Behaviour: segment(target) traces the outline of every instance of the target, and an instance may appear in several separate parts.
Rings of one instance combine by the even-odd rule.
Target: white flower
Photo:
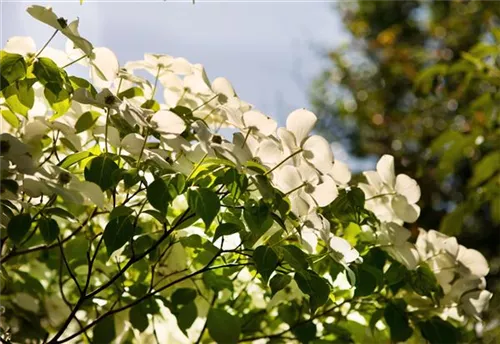
[[[174,138],[182,133],[186,129],[186,125],[183,119],[174,113],[170,111],[160,110],[153,115],[151,122],[154,126],[154,129],[161,134],[164,138],[168,139]]]
[[[461,299],[461,307],[464,312],[469,315],[473,317],[477,320],[481,320],[480,316],[482,312],[486,310],[493,295],[492,293],[486,290],[477,290],[464,294]]]
[[[185,75],[191,73],[191,65],[188,61],[183,58],[173,58],[172,56],[159,54],[144,54],[144,60],[138,61],[132,61],[125,64],[125,68],[130,71],[141,69],[145,70],[155,77],[158,75],[159,79],[163,78],[163,77],[172,73]]]
[[[228,117],[229,117],[229,123],[233,125],[245,133],[250,129],[250,133],[255,135],[260,134],[264,136],[269,136],[273,134],[276,130],[277,126],[277,122],[260,112],[255,110],[251,110],[246,112],[242,115],[237,112],[231,112]]]
[[[36,55],[37,51],[36,46],[34,41],[31,37],[23,36],[14,36],[7,40],[3,50],[9,53],[18,54],[25,56],[32,57]],[[57,65],[61,67],[69,63],[70,59],[66,53],[60,50],[55,49],[50,47],[45,47],[41,53],[40,53],[39,57],[45,57],[49,58],[54,61]]]
[[[289,165],[284,166],[273,172],[273,182],[282,192],[289,196],[292,205],[292,209],[296,215],[300,216],[307,215],[313,209],[317,207],[323,207],[331,203],[338,195],[338,191],[334,182],[329,176],[319,176],[314,169],[304,164],[297,167]]]
[[[386,251],[395,259],[406,266],[407,268],[411,270],[415,269],[420,262],[420,256],[415,246],[407,240],[411,237],[410,231],[396,223],[382,223],[379,230],[377,232],[377,241],[382,247]]]
[[[320,215],[314,215],[307,218],[310,222],[309,226],[313,226],[317,229],[319,233],[319,237],[325,242],[331,257],[345,266],[353,262],[361,259],[358,251],[346,240],[331,233],[329,221]]]
[[[360,257],[359,252],[354,248],[352,247],[348,241],[340,237],[334,236],[330,237],[329,245],[330,249],[341,256],[340,261],[346,264],[349,264],[359,259]],[[339,260],[338,256],[334,254],[334,257]]]
[[[332,168],[328,173],[335,181],[337,183],[341,185],[347,185],[351,179],[351,172],[348,167],[345,163],[339,160],[334,160],[334,162]]]
[[[113,81],[117,78],[118,74],[120,68],[118,60],[116,56],[110,49],[103,47],[93,48],[94,58],[90,61],[91,67],[91,75],[95,85],[101,87],[109,87]]]
[[[311,112],[304,109],[300,109],[292,112],[288,117],[286,123],[286,129],[282,128],[278,128],[278,133],[284,148],[285,154],[290,155],[295,154],[294,159],[297,160],[301,158],[313,166],[319,171],[325,174],[331,172],[333,161],[333,154],[330,145],[323,137],[316,135],[309,136],[318,118]]]
[[[49,195],[56,194],[62,197],[64,201],[77,204],[83,204],[86,198],[99,207],[104,207],[104,195],[100,187],[94,183],[86,181],[80,181],[76,176],[65,170],[55,165],[44,165],[34,177],[25,179],[23,185],[23,191],[27,193],[30,197],[39,197],[42,195]]]
[[[3,162],[7,160],[11,162],[15,167],[15,169],[21,173],[29,174],[33,174],[35,171],[35,166],[29,150],[29,147],[18,139],[10,134],[6,133],[2,133],[0,136],[0,153],[3,158]],[[10,168],[3,163],[2,163],[1,170],[7,170]]]
[[[443,303],[451,305],[458,303],[461,309],[467,314],[477,319],[482,311],[486,308],[491,297],[491,293],[484,290],[486,287],[486,282],[484,278],[489,271],[488,263],[481,253],[475,250],[466,248],[458,243],[455,238],[433,230],[426,232],[420,228],[419,238],[417,238],[416,247],[422,258],[429,266],[434,273],[445,294],[444,296]]]
[[[368,171],[363,173],[369,184],[360,183],[359,186],[364,192],[366,197],[366,208],[372,211],[378,216],[380,220],[388,222],[407,222],[411,223],[416,221],[420,213],[420,208],[416,203],[420,198],[421,193],[420,188],[415,180],[404,174],[395,175],[394,166],[394,158],[389,155],[384,155],[377,164],[376,171]]]

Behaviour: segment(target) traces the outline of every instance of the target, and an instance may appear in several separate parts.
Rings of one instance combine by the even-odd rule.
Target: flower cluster
[[[112,341],[98,330],[116,310],[97,294],[105,293],[110,299],[115,286],[128,304],[119,309],[129,312],[129,323],[120,336],[130,328],[136,341],[152,333],[148,316],[161,312],[170,324],[175,317],[180,331],[165,341],[204,336],[205,327],[214,341],[231,343],[254,332],[275,335],[267,331],[291,331],[298,339],[305,335],[293,327],[309,323],[315,326],[310,333],[338,339],[339,330],[318,321],[319,314],[350,319],[363,312],[372,314],[375,325],[383,314],[393,341],[407,340],[413,331],[408,316],[402,326],[392,314],[407,312],[406,302],[417,298],[429,318],[436,313],[444,319],[454,311],[479,320],[492,294],[485,290],[489,264],[479,252],[460,246],[455,239],[432,230],[413,237],[404,224],[418,221],[420,189],[415,180],[404,174],[396,175],[393,156],[383,155],[374,171],[363,172],[363,182],[353,184],[348,166],[334,157],[329,142],[313,132],[318,117],[304,108],[290,112],[284,128],[278,128],[277,122],[238,97],[230,82],[223,77],[210,81],[202,65],[168,55],[144,54],[144,59],[120,65],[114,53],[105,47],[94,47],[78,34],[78,21],[69,24],[45,7],[31,6],[27,12],[69,38],[65,51],[45,48],[37,52],[31,37],[12,37],[2,51],[2,86],[0,104],[2,114],[1,155],[2,195],[7,211],[2,215],[1,224],[8,234],[1,247],[1,262],[15,261],[21,255],[59,247],[60,251],[59,289],[46,283],[29,295],[14,288],[9,310],[20,308],[45,317],[56,330],[52,342],[66,342],[95,326],[94,340]],[[252,306],[284,313],[279,325],[266,318],[244,331],[236,312],[250,316],[267,313]],[[48,254],[35,263],[19,258],[25,273],[36,274],[41,263],[53,268],[56,264]],[[45,313],[59,302],[72,309],[67,319],[56,319]],[[67,74],[66,68],[75,63],[88,67],[91,81]],[[308,302],[308,318],[289,317],[302,302]],[[423,323],[417,318],[411,320],[427,340],[435,340]],[[74,281],[74,303],[66,299],[66,282]],[[40,304],[25,306],[35,296],[49,300],[42,313]],[[65,258],[75,248],[78,244],[85,249],[79,257]],[[72,231],[70,224],[54,220],[53,215],[81,225]],[[219,331],[220,324],[234,324],[229,332]],[[40,296],[39,288],[53,292],[51,297]],[[22,283],[28,278],[23,273],[13,272]],[[231,128],[232,136],[220,134],[221,128]],[[155,299],[157,303],[139,303],[142,298]],[[57,280],[56,268],[45,275]],[[252,300],[239,305],[241,294]],[[364,297],[374,297],[367,309]],[[223,273],[214,273],[215,268],[226,268]],[[148,73],[149,77],[138,76],[137,71]],[[19,321],[10,325],[19,329]],[[258,272],[261,282],[254,281]]]

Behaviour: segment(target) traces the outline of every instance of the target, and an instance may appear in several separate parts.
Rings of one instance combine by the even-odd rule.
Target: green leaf
[[[211,308],[209,312],[207,318],[207,328],[210,335],[217,343],[226,344],[237,343],[241,332],[241,323],[239,318],[230,314],[222,309]]]
[[[317,329],[315,324],[311,321],[307,321],[299,324],[292,327],[292,332],[300,342],[301,343],[309,343],[315,339],[316,337]]]
[[[309,265],[307,261],[307,255],[298,247],[294,245],[286,245],[280,248],[282,253],[283,253],[284,259],[291,267],[297,270],[308,269]]]
[[[413,330],[410,326],[408,316],[406,312],[406,302],[401,299],[396,299],[389,302],[384,310],[384,317],[386,322],[390,329],[391,339],[395,342],[403,342],[410,338],[413,334]]]
[[[1,114],[5,121],[11,125],[12,127],[17,128],[19,127],[21,123],[19,119],[13,112],[8,109],[3,109],[5,110],[1,110]]]
[[[25,77],[27,69],[26,63],[22,55],[9,53],[2,50],[0,53],[0,64],[3,68],[0,68],[0,73],[1,77],[7,81],[7,83],[2,82],[0,91],[2,90],[10,84]]]
[[[465,218],[468,214],[471,208],[465,203],[461,203],[451,212],[447,214],[442,218],[439,231],[450,236],[460,234],[462,229]]]
[[[31,226],[31,217],[29,213],[24,213],[15,216],[11,218],[8,224],[7,228],[7,232],[8,236],[14,243],[19,244],[28,232]]]
[[[34,64],[33,73],[41,84],[47,87],[50,87],[52,92],[56,94],[60,92],[64,85],[64,80],[61,74],[61,70],[59,68],[56,63],[49,58],[43,57],[39,57]]]
[[[221,223],[216,229],[214,236],[213,241],[215,241],[222,236],[230,235],[239,232],[242,228],[238,225],[234,223]]]
[[[59,227],[57,223],[54,219],[42,217],[38,222],[40,230],[40,231],[45,242],[48,244],[56,240],[60,232],[60,231]]]
[[[278,256],[271,247],[267,246],[258,246],[253,253],[253,259],[255,262],[257,271],[260,273],[266,283],[269,279],[270,275],[274,272],[278,264]]]
[[[179,310],[174,313],[177,319],[178,328],[186,334],[186,330],[190,328],[198,316],[198,313],[196,305],[194,302],[191,302],[182,306]]]
[[[244,213],[243,213],[245,221],[247,224],[251,232],[259,237],[265,233],[273,224],[273,220],[271,216],[271,212],[267,204],[262,201],[256,202],[250,202],[245,205]]]
[[[147,199],[152,206],[163,214],[166,215],[168,208],[169,203],[171,200],[170,195],[168,191],[167,185],[163,179],[159,178],[149,185],[148,184],[147,193]]]
[[[74,90],[81,89],[79,88],[85,89],[94,97],[98,94],[94,87],[90,82],[85,79],[74,76],[69,77],[69,78],[71,85],[74,89]]]
[[[32,87],[32,82],[25,79],[14,82],[3,90],[3,96],[5,97],[6,103],[12,111],[26,117],[29,110],[33,107],[35,98],[34,91]]]
[[[135,229],[130,216],[122,216],[113,219],[109,221],[105,228],[103,236],[104,236],[104,241],[109,257],[115,251],[120,248],[130,240],[134,236]]]
[[[233,286],[232,282],[228,277],[219,275],[211,271],[206,271],[203,275],[203,280],[206,285],[211,289],[217,292],[227,289],[231,291],[233,290]]]
[[[118,166],[110,157],[106,156],[100,156],[91,160],[86,166],[84,172],[85,179],[88,181],[93,182],[101,187],[102,190],[105,191],[112,188],[116,185],[116,181],[113,174],[119,170]]]
[[[90,152],[86,151],[82,151],[82,152],[75,153],[67,156],[59,163],[59,166],[64,169],[67,169],[74,164],[79,162],[87,158],[92,155]]]
[[[148,99],[150,100],[146,100],[141,106],[142,108],[147,109],[154,110],[152,111],[156,112],[160,110],[160,106],[158,102],[157,101],[153,99]]]
[[[147,311],[143,305],[143,303],[139,303],[134,306],[130,309],[129,316],[129,320],[133,327],[141,332],[145,331],[149,325],[149,320],[147,316]]]
[[[493,176],[496,172],[500,170],[500,151],[495,151],[488,154],[479,161],[474,167],[474,172],[472,177],[469,181],[469,186],[475,187],[482,183]]]
[[[55,111],[55,115],[51,117],[53,119],[57,118],[65,114],[69,109],[71,105],[71,101],[69,92],[64,89],[60,89],[57,93],[56,88],[52,83],[46,85],[44,91],[44,95],[51,107]]]
[[[88,111],[84,113],[83,113],[78,119],[75,125],[76,132],[79,133],[89,129],[92,127],[100,116],[100,113],[99,113],[95,111]]]
[[[108,220],[111,220],[118,217],[126,217],[134,213],[134,210],[126,206],[121,205],[114,208],[113,209],[110,214]]]
[[[140,96],[144,96],[144,94],[143,90],[139,87],[132,87],[128,89],[119,93],[118,96],[120,99],[127,98],[132,98]]]
[[[381,284],[383,277],[383,272],[374,267],[365,263],[358,266],[356,278],[356,284],[355,297],[365,296],[370,295],[374,292],[378,285]]]
[[[267,177],[261,174],[257,174],[252,178],[260,193],[262,197],[262,199],[267,199],[265,200],[273,199],[275,196],[275,190],[274,188]]]
[[[93,330],[93,335],[92,339],[94,343],[112,343],[116,336],[115,323],[113,315],[106,317],[97,323]]]
[[[190,189],[188,192],[188,203],[191,209],[195,211],[196,215],[202,219],[205,224],[206,228],[208,229],[218,213],[220,208],[220,202],[218,197],[216,193],[209,189],[203,188],[198,188],[194,189]]]
[[[423,322],[419,323],[420,330],[424,338],[428,340],[430,344],[454,344],[459,342],[460,333],[452,324],[444,320],[437,316],[435,316],[430,319]]]
[[[168,182],[168,189],[172,199],[173,199],[184,192],[184,190],[186,183],[186,178],[183,174],[179,173],[176,173],[176,174],[172,176]]]
[[[349,242],[352,246],[356,245],[358,240],[358,236],[362,231],[361,232],[361,227],[357,224],[353,222],[350,222],[348,226],[344,229],[344,233],[343,238]]]
[[[420,265],[414,270],[410,271],[410,283],[414,291],[418,294],[423,296],[427,296],[433,298],[435,293],[440,293],[440,286],[434,274],[430,268],[424,265]]]
[[[1,189],[3,190],[7,190],[16,195],[19,190],[19,185],[15,180],[9,179],[2,179],[0,182]]]
[[[326,303],[329,297],[330,287],[327,281],[312,270],[302,270],[295,273],[294,278],[301,291],[309,296],[311,312],[313,313],[320,307]]]
[[[499,223],[500,225],[500,197],[494,197],[490,202],[490,206],[491,216],[494,223],[498,225]]]
[[[384,314],[384,310],[382,309],[377,309],[373,314],[370,319],[369,326],[372,333],[375,331],[377,322],[382,318]]]
[[[269,284],[271,288],[272,295],[276,294],[279,291],[283,289],[287,286],[288,286],[292,279],[291,276],[278,273],[272,277],[269,283]]]
[[[392,262],[392,263],[387,271],[386,271],[384,276],[389,286],[397,284],[404,280],[406,276],[408,271],[405,266],[397,262]]]
[[[234,168],[229,168],[226,172],[224,176],[225,184],[230,192],[233,200],[239,199],[243,193],[247,190],[248,186],[248,179],[245,174],[241,174]]]
[[[55,207],[51,208],[46,208],[43,212],[47,217],[56,216],[68,220],[76,220],[75,216],[66,210],[61,208]]]
[[[186,305],[194,301],[197,295],[197,291],[191,288],[178,288],[180,289],[176,289],[172,295],[171,300],[172,298],[172,304],[175,306],[182,305]]]

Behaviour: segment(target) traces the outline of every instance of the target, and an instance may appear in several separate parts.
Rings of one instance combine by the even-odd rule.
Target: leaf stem
[[[300,153],[304,151],[303,150],[301,147],[300,149],[291,154],[275,166],[263,174],[265,175],[265,176],[271,173],[281,166],[282,165],[287,161]]]
[[[88,55],[86,54],[76,59],[61,67],[61,69],[64,69],[74,64],[87,57]]]
[[[151,97],[151,100],[155,99],[154,98],[157,87],[157,83],[158,83],[159,76],[162,66],[160,65],[159,64],[155,79],[154,86]]]
[[[37,53],[35,56],[36,59],[43,51],[48,45],[59,31],[57,28],[55,31],[49,39],[44,45]]]

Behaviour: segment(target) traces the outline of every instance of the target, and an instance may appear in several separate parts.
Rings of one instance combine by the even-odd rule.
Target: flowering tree
[[[352,179],[347,166],[334,158],[328,141],[312,133],[317,117],[303,108],[290,113],[284,128],[239,98],[226,78],[207,79],[203,66],[166,55],[145,54],[144,60],[127,63],[121,68],[114,54],[107,48],[95,47],[78,33],[78,21],[68,22],[45,7],[30,6],[27,12],[69,39],[65,53],[45,46],[37,50],[29,37],[12,37],[1,51],[1,111],[4,122],[1,137],[1,295],[1,342],[176,343],[296,342],[309,343],[423,342],[446,343],[467,341],[475,334],[472,330],[492,296],[484,283],[489,267],[481,253],[458,244],[456,239],[432,230],[409,231],[403,225],[418,220],[420,189],[413,178],[395,172],[393,157],[384,154],[374,170]],[[89,67],[91,81],[67,74],[66,67],[77,63]],[[152,75],[154,83],[133,73],[140,69]],[[230,128],[233,138],[218,134],[221,128]]]

